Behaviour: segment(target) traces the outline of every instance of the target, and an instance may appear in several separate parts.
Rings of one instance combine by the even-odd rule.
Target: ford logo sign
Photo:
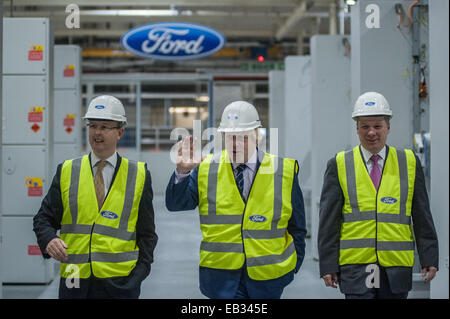
[[[123,35],[121,39],[122,46],[128,51],[139,56],[156,59],[165,60],[182,60],[199,58],[213,54],[222,48],[225,42],[224,36],[216,30],[202,25],[177,22],[159,23],[150,24],[134,28]]]
[[[97,105],[96,104],[95,109],[103,109],[106,107],[102,105]]]
[[[261,215],[253,215],[249,217],[249,221],[250,220],[253,222],[264,222],[268,219],[267,218]]]
[[[366,102],[365,105],[368,106],[372,106],[376,104],[375,102]]]
[[[397,199],[392,197],[385,197],[381,198],[381,201],[386,204],[393,204],[397,203]]]
[[[113,212],[109,211],[104,211],[100,212],[101,215],[106,218],[111,219],[117,219],[118,217],[118,215]]]

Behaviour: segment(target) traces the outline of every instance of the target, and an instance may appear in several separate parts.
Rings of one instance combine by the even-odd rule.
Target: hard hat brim
[[[122,117],[119,118],[119,117],[113,115],[107,116],[98,116],[87,114],[81,119],[88,120],[96,120],[113,121],[123,123],[126,125],[127,123],[126,118]]]
[[[262,127],[262,125],[258,123],[259,124],[253,124],[247,127],[229,127],[219,126],[218,130],[217,130],[218,132],[227,133],[242,132],[251,131],[257,128]]]
[[[352,114],[352,118],[355,120],[360,117],[380,116],[387,116],[391,118],[392,118],[392,111],[390,112],[383,112],[385,113],[375,111],[373,112],[353,112]]]

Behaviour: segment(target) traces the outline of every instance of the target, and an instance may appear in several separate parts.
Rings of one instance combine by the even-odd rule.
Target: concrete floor
[[[141,298],[146,299],[199,299],[206,298],[199,292],[198,275],[199,246],[201,239],[201,233],[199,227],[199,220],[197,211],[174,212],[168,212],[164,204],[164,196],[155,196],[154,203],[156,229],[159,239],[154,255],[155,261],[152,265],[151,275],[142,283]],[[336,289],[324,287],[323,280],[319,278],[318,263],[309,257],[310,240],[307,239],[307,255],[301,269],[291,284],[286,288],[281,298],[292,299],[342,299],[343,295]],[[57,298],[59,280],[58,276],[48,285],[3,285],[3,299],[14,299],[18,298],[33,299],[39,298],[48,299]]]

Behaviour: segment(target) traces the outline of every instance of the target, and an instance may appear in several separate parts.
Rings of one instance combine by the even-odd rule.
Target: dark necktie
[[[239,191],[241,195],[241,197],[243,197],[244,183],[244,178],[243,173],[246,166],[245,164],[241,164],[235,168],[235,177],[237,186]]]
[[[378,165],[378,160],[382,158],[380,156],[376,154],[377,155],[373,155],[370,159],[372,162],[373,163],[372,168],[370,175],[370,176],[375,187],[378,190],[381,177],[381,173],[380,169]]]
[[[98,206],[99,210],[100,210],[103,204],[104,199],[105,195],[104,185],[104,181],[102,173],[102,170],[107,163],[107,161],[101,161],[97,162],[96,167],[97,165],[97,171],[94,178],[94,182],[95,190],[97,198]]]

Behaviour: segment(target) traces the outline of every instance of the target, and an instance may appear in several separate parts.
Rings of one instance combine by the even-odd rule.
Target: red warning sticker
[[[42,255],[42,253],[38,245],[28,245],[28,255]]]
[[[64,120],[63,119],[63,124],[66,128],[65,131],[69,134],[73,131],[72,126],[76,125],[75,124],[75,114],[66,114]]]
[[[43,59],[43,46],[41,45],[33,45],[28,52],[28,60],[31,61],[42,61]]]
[[[63,71],[63,76],[66,77],[74,77],[75,75],[75,66],[73,65],[66,65]]]
[[[30,106],[30,110],[28,113],[28,122],[36,123],[37,122],[43,122],[43,107],[35,106],[31,107]]]
[[[40,127],[38,124],[34,123],[31,127],[31,131],[32,130],[36,133],[39,131]]]
[[[43,195],[43,179],[39,177],[27,177],[25,182],[28,192],[28,196],[33,197],[38,197]]]

